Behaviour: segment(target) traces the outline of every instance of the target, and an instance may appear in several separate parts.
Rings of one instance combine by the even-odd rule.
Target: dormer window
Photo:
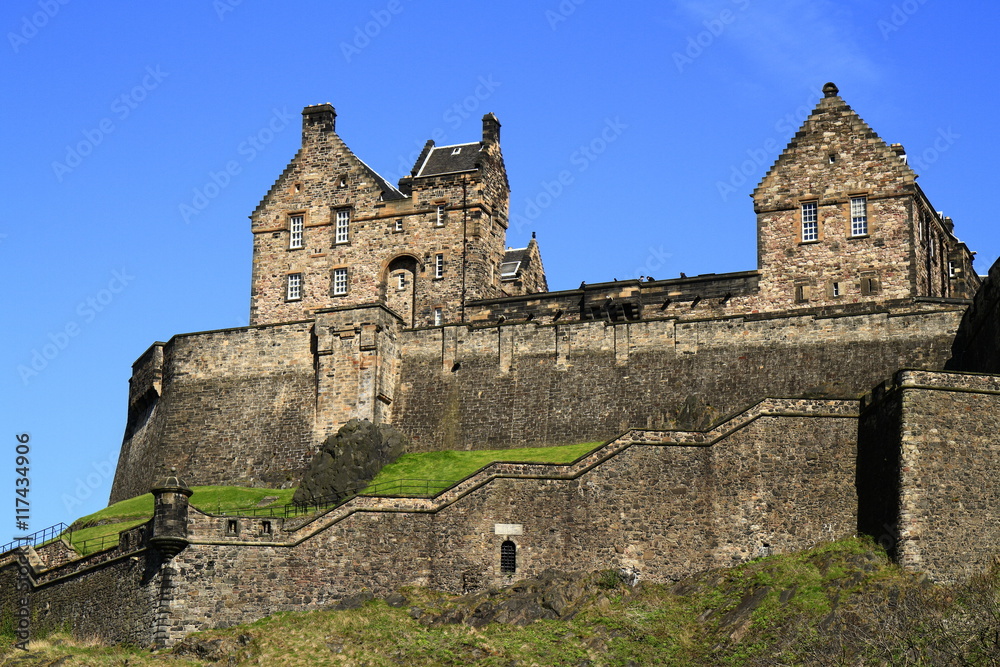
[[[451,155],[456,155],[460,154],[461,150],[461,146],[453,148]]]

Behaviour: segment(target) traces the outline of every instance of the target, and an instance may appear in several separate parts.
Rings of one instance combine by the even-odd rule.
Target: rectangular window
[[[290,301],[301,299],[302,281],[302,273],[294,273],[292,274],[288,274],[287,278],[286,299]]]
[[[339,244],[348,243],[349,237],[350,211],[346,209],[336,211],[335,238],[335,244]]]
[[[850,199],[851,219],[851,235],[856,237],[859,236],[865,236],[868,234],[867,203],[866,197],[853,197]]]
[[[831,288],[831,293],[833,297],[841,297],[841,292],[839,282],[833,282]]]
[[[435,259],[434,277],[438,279],[443,278],[444,272],[444,254],[436,254]]]
[[[862,295],[874,295],[879,293],[879,285],[876,277],[862,276],[861,281],[861,291]]]
[[[394,225],[394,231],[399,232],[403,231],[403,220],[401,219],[396,219]]]
[[[301,215],[294,215],[289,218],[289,228],[290,232],[289,243],[289,249],[299,249],[303,247],[303,237],[304,217]]]
[[[436,208],[436,226],[444,226],[444,213],[445,207],[442,205],[438,205]]]
[[[347,274],[348,272],[347,268],[337,268],[333,270],[332,281],[332,295],[346,295],[348,288]]]
[[[948,273],[950,278],[954,278],[956,275],[956,265],[955,261],[949,260],[948,265]]]
[[[808,202],[802,204],[801,210],[802,228],[802,242],[812,242],[818,240],[818,229],[817,206],[817,202]]]
[[[403,271],[397,275],[397,290],[406,290],[406,275]]]
[[[795,285],[795,301],[798,303],[803,303],[808,301],[808,287],[805,285]]]
[[[443,323],[443,309],[439,307],[434,309],[434,326],[441,326]]]

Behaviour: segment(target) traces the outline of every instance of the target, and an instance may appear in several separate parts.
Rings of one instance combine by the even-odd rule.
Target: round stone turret
[[[161,551],[169,558],[177,554],[188,545],[187,534],[188,500],[193,492],[184,482],[177,477],[176,468],[171,468],[170,474],[150,489],[154,497],[154,511],[152,535],[150,542],[151,546]]]

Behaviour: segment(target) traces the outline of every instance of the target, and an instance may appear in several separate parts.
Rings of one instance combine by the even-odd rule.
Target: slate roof
[[[382,193],[382,199],[386,201],[392,200],[405,199],[406,195],[402,193],[362,160],[355,155],[355,157],[364,167],[380,189]]]
[[[450,173],[475,170],[480,159],[481,143],[474,143],[435,147],[430,150],[415,176],[419,177]]]

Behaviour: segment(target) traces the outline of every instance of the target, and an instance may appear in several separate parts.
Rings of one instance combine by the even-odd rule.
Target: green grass
[[[148,521],[153,515],[153,494],[144,495],[121,501],[95,513],[77,519],[72,525],[71,544],[82,556],[103,548],[109,548],[116,543],[112,540],[106,540],[102,543],[95,540],[117,534]],[[268,507],[289,504],[295,489],[275,489],[222,486],[194,486],[190,501],[191,505],[203,511],[211,513],[249,507],[257,507],[265,497],[278,497],[262,507]]]
[[[395,462],[384,467],[364,492],[392,494],[400,491],[404,495],[409,489],[402,485],[402,480],[434,480],[439,483],[428,486],[428,490],[432,493],[442,490],[472,474],[481,468],[494,462],[504,461],[565,464],[574,461],[603,443],[592,442],[572,445],[499,450],[461,451],[445,451],[405,454]],[[423,486],[418,488],[412,487],[414,493],[423,493]]]
[[[62,633],[32,644],[30,655],[16,654],[26,667],[58,664],[67,667],[141,667],[221,664],[301,666],[344,665],[394,666],[411,665],[504,667],[515,664],[564,666],[690,665],[694,666],[800,664],[887,665],[889,650],[904,656],[908,647],[924,648],[921,624],[911,624],[899,631],[886,633],[886,619],[895,614],[889,590],[910,594],[924,589],[911,575],[888,563],[884,553],[870,540],[846,539],[801,552],[758,559],[731,569],[706,571],[675,584],[644,582],[632,590],[616,582],[616,577],[599,575],[584,591],[584,603],[569,620],[536,621],[523,627],[494,623],[475,629],[461,624],[440,624],[414,618],[414,609],[446,614],[459,606],[467,612],[480,603],[421,588],[403,588],[407,603],[396,609],[377,599],[349,611],[282,612],[244,625],[197,634],[220,654],[208,661],[180,648],[154,652],[82,644]],[[766,599],[736,626],[724,616],[764,584],[770,588]],[[961,650],[962,664],[992,664],[973,646]],[[1000,583],[991,579],[987,592],[994,599]],[[958,601],[963,589],[941,589]],[[0,661],[16,653],[0,645]],[[795,590],[781,603],[781,592]],[[509,592],[495,591],[490,596],[507,596]],[[930,660],[916,664],[946,664]],[[993,632],[983,635],[992,643]],[[894,664],[915,664],[897,659]]]
[[[509,461],[543,463],[569,463],[592,450],[602,443],[584,443],[566,446],[474,451],[449,451],[407,454],[383,469],[366,491],[370,493],[422,493],[426,490],[435,493],[466,477],[482,467],[496,461]],[[148,493],[115,504],[73,522],[71,541],[77,551],[85,555],[99,549],[113,546],[114,540],[96,541],[102,538],[112,536],[148,521],[153,515],[153,496]],[[195,486],[189,503],[193,506],[209,514],[256,506],[266,497],[277,496],[275,500],[263,507],[271,507],[290,504],[295,489],[274,489],[225,486]],[[438,480],[433,485],[418,488],[401,486],[401,480]]]

